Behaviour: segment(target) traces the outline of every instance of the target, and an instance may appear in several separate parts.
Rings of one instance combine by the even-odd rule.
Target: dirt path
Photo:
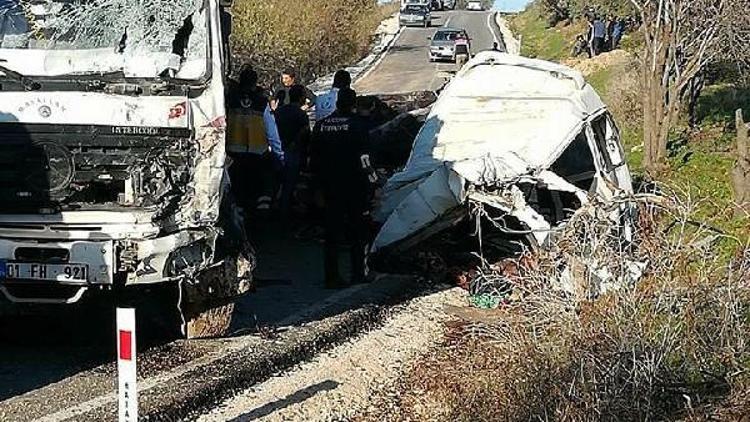
[[[309,421],[346,419],[367,408],[374,393],[393,383],[404,371],[410,363],[442,338],[444,331],[444,322],[449,318],[444,309],[446,305],[460,305],[465,303],[465,292],[455,288],[413,300],[397,310],[384,326],[352,340],[303,364],[296,369],[279,375],[240,394],[198,420],[202,422],[263,420],[274,421],[305,420]]]

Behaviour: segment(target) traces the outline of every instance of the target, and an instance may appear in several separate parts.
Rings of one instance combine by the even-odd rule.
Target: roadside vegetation
[[[386,394],[364,420],[511,421],[640,421],[645,420],[738,421],[750,415],[750,348],[747,338],[750,321],[750,219],[733,186],[732,172],[739,160],[735,111],[742,107],[750,120],[750,89],[743,77],[743,58],[726,51],[712,55],[700,76],[705,81],[692,117],[686,103],[679,103],[674,117],[663,113],[668,128],[664,156],[646,156],[644,118],[648,106],[643,60],[651,53],[641,32],[628,33],[620,49],[591,59],[570,59],[574,38],[588,29],[578,7],[602,5],[601,13],[635,13],[630,7],[639,1],[570,1],[536,0],[527,11],[511,19],[511,27],[522,40],[522,55],[561,62],[579,69],[605,100],[620,126],[628,160],[639,186],[658,188],[662,196],[639,195],[640,212],[635,249],[623,249],[602,219],[572,222],[554,249],[508,262],[492,263],[469,277],[513,293],[496,309],[465,309],[457,312],[443,343],[414,364],[400,385]],[[618,283],[619,288],[592,292],[601,264],[617,279],[626,280],[634,262],[647,262],[649,267],[637,283]],[[577,289],[561,292],[560,279],[572,280]],[[675,91],[670,82],[655,92]],[[569,7],[559,11],[553,6],[562,4]]]
[[[352,64],[366,55],[373,40],[373,35],[380,23],[397,9],[396,3],[380,6],[373,0],[279,0],[251,1],[235,1],[232,11],[233,17],[233,29],[232,40],[235,67],[245,62],[250,63],[259,71],[263,80],[267,81],[277,77],[279,72],[286,68],[294,69],[306,82],[331,72],[342,66]]]

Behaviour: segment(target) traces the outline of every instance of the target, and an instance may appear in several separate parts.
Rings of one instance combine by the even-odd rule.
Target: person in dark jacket
[[[285,159],[281,177],[282,184],[280,202],[280,207],[282,218],[287,219],[289,216],[296,186],[298,182],[302,163],[306,161],[310,134],[310,123],[308,115],[302,109],[306,99],[304,89],[300,86],[293,86],[289,91],[290,103],[279,108],[276,113],[276,120],[284,152]]]
[[[290,102],[289,91],[293,86],[298,86],[304,89],[306,100],[303,109],[305,111],[314,106],[316,99],[316,95],[308,88],[298,83],[296,72],[290,69],[287,69],[282,72],[281,76],[282,88],[277,91],[272,102],[272,109],[276,110],[284,105],[288,105]]]
[[[369,224],[369,212],[371,196],[372,169],[369,164],[368,147],[369,143],[368,126],[355,112],[356,94],[353,90],[346,88],[339,90],[336,111],[328,117],[316,123],[313,133],[311,149],[311,169],[321,188],[325,204],[325,282],[327,288],[338,288],[343,286],[338,266],[338,243],[343,234],[348,234],[351,241],[351,284],[364,282],[366,275],[366,253]]]

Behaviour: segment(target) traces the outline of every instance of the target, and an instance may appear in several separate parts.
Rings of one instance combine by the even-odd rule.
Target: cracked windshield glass
[[[52,0],[0,0],[0,62],[4,67],[27,75],[42,76],[80,75],[122,72],[125,77],[141,78],[172,77],[183,79],[198,79],[206,72],[207,46],[207,12],[202,0],[180,2],[129,0],[56,1]]]

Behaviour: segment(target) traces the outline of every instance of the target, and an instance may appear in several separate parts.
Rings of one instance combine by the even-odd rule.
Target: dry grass
[[[372,37],[380,22],[394,11],[394,6],[378,6],[373,0],[275,0],[247,1],[235,2],[232,13],[234,17],[232,41],[237,63],[250,62],[260,71],[264,80],[277,76],[280,71],[286,68],[294,68],[306,81],[327,73],[340,66],[353,63],[366,53],[372,41]]]
[[[485,269],[485,279],[508,283],[514,292],[511,304],[493,312],[492,318],[466,318],[454,324],[445,345],[415,365],[403,384],[395,411],[384,415],[368,415],[367,419],[470,421],[552,421],[737,420],[750,413],[750,379],[746,373],[750,363],[750,344],[746,339],[750,324],[750,249],[727,265],[715,251],[717,242],[728,241],[706,226],[692,222],[695,199],[672,193],[665,199],[639,198],[640,215],[635,244],[623,242],[618,228],[606,216],[604,204],[577,214],[551,251],[516,262],[516,271],[501,273],[498,268],[508,268],[508,263]],[[649,262],[645,276],[635,286],[629,282],[633,262]]]

